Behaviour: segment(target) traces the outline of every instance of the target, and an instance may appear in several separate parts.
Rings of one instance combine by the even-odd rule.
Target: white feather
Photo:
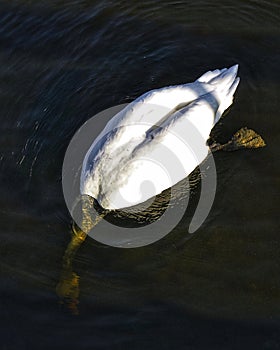
[[[130,104],[112,118],[87,152],[83,164],[80,187],[82,194],[87,194],[94,197],[104,209],[120,209],[141,203],[177,183],[188,175],[204,160],[208,153],[206,142],[213,127],[225,110],[231,105],[234,93],[239,82],[237,75],[238,66],[236,65],[228,69],[216,70],[204,74],[193,83],[167,87],[145,93]]]

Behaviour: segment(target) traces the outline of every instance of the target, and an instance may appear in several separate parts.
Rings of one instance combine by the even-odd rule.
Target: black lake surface
[[[280,349],[280,336],[279,181],[279,141],[280,4],[277,0],[199,1],[26,1],[0,1],[0,66],[1,146],[0,150],[1,206],[1,298],[0,349],[70,348],[89,349],[218,349]],[[70,237],[71,218],[64,201],[61,184],[61,173],[64,154],[71,139],[79,127],[92,116],[106,108],[131,101],[142,93],[155,88],[192,81],[207,70],[232,66],[239,63],[240,84],[230,111],[216,128],[217,139],[222,142],[227,141],[235,131],[244,126],[252,128],[262,135],[267,144],[266,148],[215,154],[218,181],[215,202],[206,221],[190,240],[185,239],[190,217],[186,216],[177,228],[161,241],[147,247],[125,250],[105,246],[87,238],[74,258],[73,267],[79,279],[80,289],[78,315],[59,303],[56,286],[60,278],[62,258]]]

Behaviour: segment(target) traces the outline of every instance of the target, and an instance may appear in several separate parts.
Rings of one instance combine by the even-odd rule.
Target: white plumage
[[[232,103],[234,94],[239,82],[237,75],[238,66],[236,65],[228,69],[209,71],[192,83],[175,86],[171,86],[147,92],[128,105],[111,119],[89,149],[84,159],[82,170],[80,186],[81,194],[86,194],[95,198],[104,209],[121,209],[141,203],[174,185],[192,172],[207,156],[209,149],[206,143],[212,129],[223,113]]]

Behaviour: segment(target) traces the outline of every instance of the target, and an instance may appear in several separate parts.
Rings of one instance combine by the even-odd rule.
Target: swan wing
[[[164,88],[146,93],[130,104],[113,118],[106,126],[99,138],[106,136],[105,142],[99,148],[98,139],[89,150],[84,160],[81,178],[81,193],[88,194],[96,198],[103,207],[109,209],[120,209],[141,203],[177,183],[191,173],[203,160],[207,156],[208,150],[206,143],[212,128],[222,113],[232,102],[233,94],[240,80],[236,78],[237,70],[237,65],[226,70],[207,72],[194,83]],[[158,105],[161,105],[167,110],[167,114],[159,113]],[[183,102],[188,105],[173,113],[173,108],[180,107]]]
[[[219,105],[211,94],[206,94],[197,99],[184,108],[173,115],[158,128],[149,133],[144,140],[131,139],[129,143],[112,151],[109,156],[105,148],[101,157],[97,159],[83,189],[84,193],[93,195],[105,209],[119,209],[129,207],[143,202],[160,193],[164,190],[174,185],[188,175],[201,163],[208,153],[206,141],[212,128]]]

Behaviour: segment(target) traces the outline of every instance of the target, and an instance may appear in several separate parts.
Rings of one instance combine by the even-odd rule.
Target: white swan
[[[237,75],[238,65],[235,65],[228,69],[209,71],[192,83],[158,89],[146,93],[127,106],[110,120],[104,129],[90,147],[84,159],[80,182],[81,195],[85,194],[95,198],[104,209],[120,209],[141,203],[177,183],[191,173],[207,156],[209,149],[206,142],[212,129],[223,113],[232,103],[234,94],[239,82]]]

